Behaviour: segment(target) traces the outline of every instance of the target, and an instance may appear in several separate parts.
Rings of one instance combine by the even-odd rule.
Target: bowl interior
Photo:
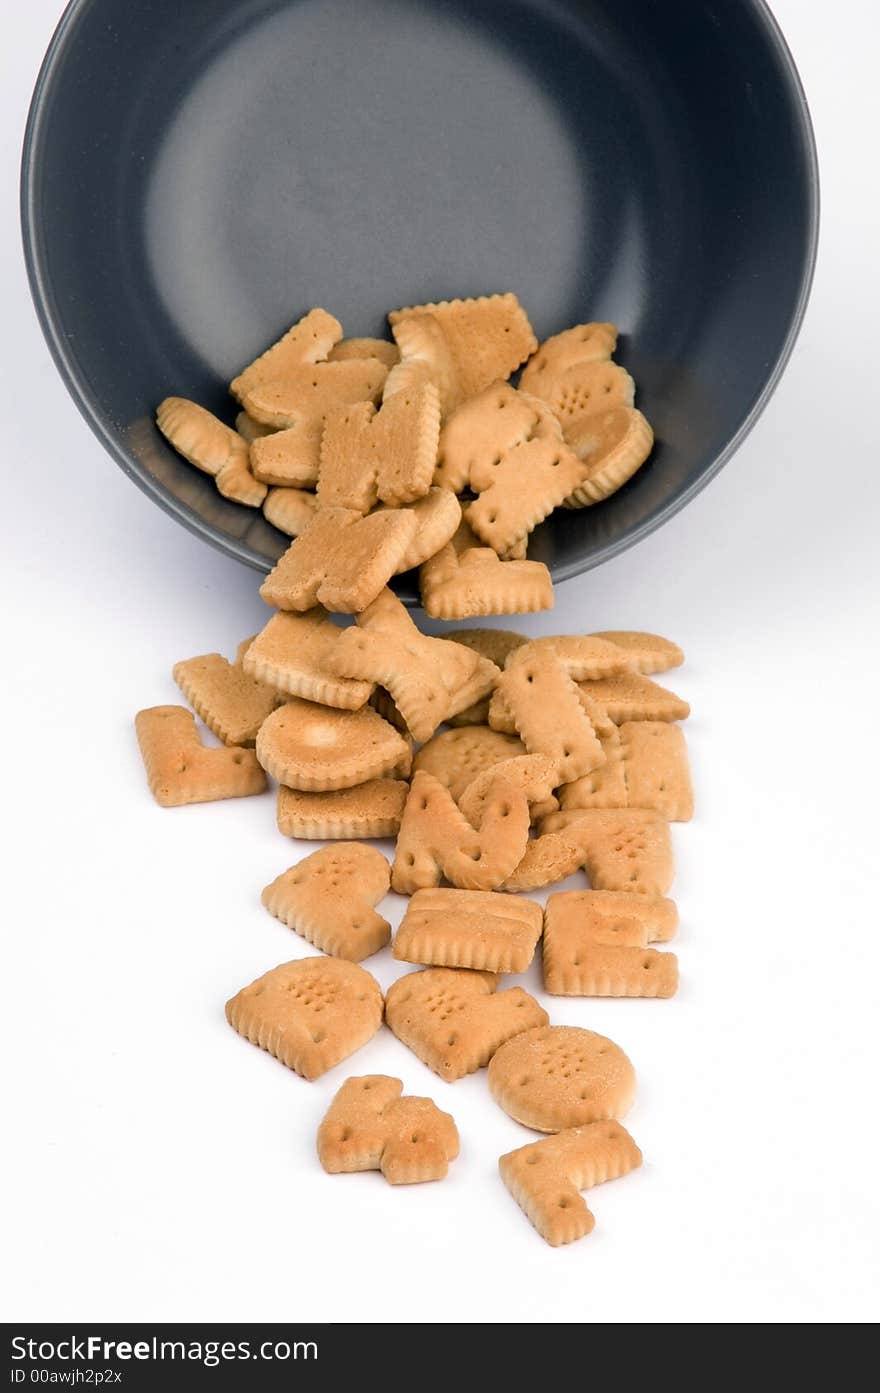
[[[191,0],[118,5],[117,0],[74,0],[47,58],[33,107],[24,163],[25,240],[34,292],[51,347],[74,395],[108,449],[145,490],[193,529],[263,570],[288,544],[258,513],[230,503],[165,445],[152,422],[155,405],[168,393],[189,396],[232,420],[226,383],[237,370],[313,304],[336,313],[349,334],[384,334],[387,309],[413,302],[515,289],[541,337],[584,319],[612,319],[622,327],[621,352],[658,439],[652,459],[620,493],[590,510],[557,513],[536,531],[530,550],[561,580],[615,553],[675,511],[723,462],[764,401],[792,343],[812,272],[816,217],[814,158],[806,110],[786,50],[762,4],[637,0]]]

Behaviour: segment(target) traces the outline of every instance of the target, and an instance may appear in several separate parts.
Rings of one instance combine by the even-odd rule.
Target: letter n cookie
[[[375,1075],[348,1079],[336,1094],[319,1128],[317,1142],[318,1155],[324,1169],[331,1174],[378,1170],[391,1185],[419,1183],[446,1177],[449,1162],[459,1154],[459,1136],[453,1119],[427,1098],[403,1095],[402,1081],[386,1076]]]

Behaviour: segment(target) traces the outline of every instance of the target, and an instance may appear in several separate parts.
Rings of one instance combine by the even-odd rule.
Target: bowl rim
[[[20,184],[20,218],[25,265],[35,310],[54,363],[78,410],[102,445],[129,478],[170,516],[224,553],[264,574],[271,568],[264,557],[242,541],[207,522],[164,489],[154,477],[130,457],[98,411],[90,386],[65,338],[50,289],[43,241],[35,212],[36,186],[41,161],[47,105],[56,67],[63,56],[80,17],[97,0],[68,0],[48,45],[34,87],[23,137]],[[732,458],[760,417],[776,389],[790,359],[803,322],[814,279],[820,228],[820,183],[815,133],[802,80],[782,30],[766,0],[742,0],[762,25],[768,45],[776,54],[802,145],[808,204],[805,253],[799,288],[787,332],[759,394],[733,436],[693,482],[644,521],[587,555],[550,568],[554,584],[563,582],[596,567],[630,549],[667,522],[697,496]]]

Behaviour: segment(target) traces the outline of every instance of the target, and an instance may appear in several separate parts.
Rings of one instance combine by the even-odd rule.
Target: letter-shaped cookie
[[[255,479],[251,472],[248,445],[244,438],[196,403],[177,397],[167,397],[157,409],[157,425],[172,446],[188,461],[204,472],[213,476],[218,490],[223,496],[247,506],[259,507],[267,493],[266,485]]]
[[[532,884],[516,884],[517,878],[525,878],[526,862],[530,855],[537,857],[542,843],[556,837],[567,838],[582,847],[582,857],[576,864],[584,865],[592,889],[597,890],[634,892],[664,896],[672,885],[674,865],[669,823],[655,813],[639,809],[588,809],[549,814],[541,823],[541,836],[531,843],[523,860],[505,888],[537,888]]]
[[[390,987],[386,1001],[386,1023],[393,1033],[437,1074],[449,1083],[486,1066],[500,1046],[522,1032],[548,1023],[547,1012],[520,987],[497,992],[498,978],[491,973],[447,968],[432,968],[402,976]]]
[[[247,1040],[263,1049],[308,1080],[315,1079],[366,1043],[380,1027],[383,1013],[383,997],[378,984],[369,972],[353,963],[321,955],[281,964],[245,987],[226,1003],[226,1017],[232,1027]]]
[[[442,721],[489,693],[499,674],[493,663],[463,645],[420,634],[403,605],[390,590],[384,590],[357,616],[357,625],[344,630],[327,662],[338,675],[378,683],[391,694],[415,740],[427,741]]]
[[[401,823],[392,871],[392,887],[402,895],[438,885],[442,876],[462,889],[493,890],[505,882],[522,859],[527,847],[530,818],[526,795],[499,777],[487,796],[479,830],[466,820],[447,789],[433,776],[423,770],[414,775]]]
[[[522,973],[529,967],[542,929],[542,916],[539,904],[527,899],[483,891],[433,888],[418,890],[413,896],[395,937],[393,952],[394,958],[431,965],[485,970],[495,973]]]
[[[150,790],[160,806],[167,807],[259,794],[267,787],[265,777],[253,750],[238,747],[208,748],[201,741],[191,712],[180,706],[160,706],[140,711],[135,718],[136,732]]]
[[[348,1078],[337,1093],[319,1128],[317,1142],[319,1159],[325,1171],[332,1174],[379,1170],[389,1184],[395,1185],[440,1180],[446,1176],[449,1162],[459,1155],[459,1137],[453,1118],[441,1110],[428,1098],[403,1095],[401,1080],[381,1075]]]
[[[390,924],[373,909],[388,891],[390,882],[389,862],[376,849],[353,842],[348,842],[316,851],[282,874],[263,890],[262,902],[267,910],[318,948],[332,956],[357,962],[381,949],[390,940]]]
[[[678,961],[674,953],[656,952],[647,946],[650,942],[671,937],[678,920],[674,902],[661,897],[619,892],[576,891],[553,894],[548,898],[544,914],[543,967],[545,990],[554,995],[632,997],[672,997],[678,987]]]
[[[542,754],[555,761],[558,769],[558,783],[567,783],[604,763],[605,755],[593,724],[582,706],[577,687],[560,659],[550,650],[533,653],[522,661],[519,654],[532,649],[530,644],[515,653],[496,683],[496,691],[507,704],[520,737],[530,753]]]
[[[543,563],[526,560],[502,560],[493,548],[482,545],[466,523],[462,523],[455,535],[421,566],[420,588],[423,607],[429,616],[446,620],[471,618],[481,616],[535,612],[553,608],[553,588],[549,571]]]
[[[177,662],[173,669],[173,678],[196,713],[213,733],[228,746],[253,745],[261,725],[283,698],[268,682],[257,679],[239,664],[230,664],[221,654],[213,653]]]
[[[321,445],[317,494],[319,506],[341,506],[366,514],[378,501],[393,506],[411,502],[425,495],[432,484],[440,426],[440,410],[437,388],[428,384],[415,390],[396,393],[377,411],[370,401],[329,411],[326,417]]]
[[[561,1132],[508,1153],[499,1159],[499,1170],[505,1185],[538,1232],[552,1247],[578,1240],[592,1231],[595,1220],[579,1192],[607,1181],[619,1178],[642,1164],[641,1152],[625,1128],[617,1121],[602,1121]]]
[[[415,535],[418,520],[410,510],[390,510],[365,517],[356,512],[339,508],[317,509],[312,523],[288,548],[261,586],[260,594],[267,603],[283,610],[306,611],[321,603],[330,611],[353,613],[363,610],[376,598],[396,571]]]

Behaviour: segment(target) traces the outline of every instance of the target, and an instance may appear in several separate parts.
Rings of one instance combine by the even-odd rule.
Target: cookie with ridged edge
[[[419,1183],[440,1180],[446,1176],[449,1162],[459,1155],[459,1136],[453,1119],[427,1098],[402,1094],[403,1086],[401,1080],[381,1075],[348,1078],[336,1094],[319,1128],[317,1140],[318,1157],[324,1170],[331,1174],[378,1170],[391,1185]]]
[[[308,792],[279,786],[276,818],[279,831],[288,836],[309,840],[383,838],[397,836],[409,786],[405,779],[377,778],[345,789],[317,792]]]
[[[369,337],[344,338],[333,347],[328,355],[328,361],[339,361],[370,358],[378,359],[390,369],[399,361],[400,355],[397,346],[388,340]]]
[[[681,648],[672,641],[661,636],[639,631],[600,631],[590,636],[611,642],[625,651],[631,659],[633,669],[645,675],[662,672],[681,665],[684,661],[684,654]]]
[[[390,925],[374,908],[387,893],[390,885],[390,870],[387,860],[376,849],[353,842],[342,842],[314,852],[280,875],[262,891],[262,903],[270,913],[322,951],[332,956],[357,962],[383,948],[390,938]]]
[[[454,534],[461,520],[461,507],[457,498],[448,489],[432,486],[424,496],[410,503],[402,505],[402,510],[413,512],[417,521],[417,528],[412,541],[397,568],[398,574],[419,566],[443,547]],[[380,513],[387,510],[385,505],[381,505],[373,511]]]
[[[593,1123],[560,1132],[507,1153],[499,1159],[499,1170],[506,1187],[537,1231],[552,1246],[559,1246],[581,1239],[592,1231],[595,1221],[580,1192],[607,1181],[620,1178],[641,1165],[643,1156],[632,1138],[620,1123],[612,1120]]]
[[[241,401],[249,390],[263,383],[287,376],[296,369],[325,360],[329,352],[342,337],[342,327],[338,320],[318,306],[311,310],[291,327],[284,335],[244,368],[230,383],[231,394]]]
[[[484,726],[477,725],[472,727],[460,727],[439,732],[423,745],[414,757],[413,770],[424,770],[433,775],[451,792],[456,801],[476,776],[515,756],[525,754],[525,748],[519,738],[497,733]]]
[[[296,537],[306,530],[313,520],[317,504],[316,496],[313,492],[293,487],[271,487],[263,503],[263,513],[268,522],[289,536]]]
[[[150,791],[161,807],[170,807],[253,795],[263,792],[266,786],[265,776],[252,749],[237,747],[208,748],[201,742],[192,712],[181,706],[167,705],[145,709],[136,714],[135,727]]]
[[[392,952],[395,959],[428,965],[474,969],[498,973],[522,973],[529,967],[542,931],[542,911],[538,904],[525,898],[459,889],[430,888],[417,891],[412,897],[395,936]]]
[[[608,497],[622,487],[647,460],[653,447],[654,437],[652,428],[642,413],[634,407],[622,405],[608,410],[581,417],[566,428],[566,444],[582,465],[582,478],[562,504],[567,508],[577,508],[590,506]]]
[[[634,1068],[623,1050],[607,1037],[579,1027],[547,1025],[524,1032],[502,1046],[491,1059],[488,1074],[489,1089],[497,1103],[515,1120],[536,1131],[556,1132],[598,1121],[626,1116],[636,1098],[636,1078]]]
[[[563,811],[547,815],[540,824],[541,835],[529,845],[526,856],[504,888],[536,888],[527,875],[530,856],[534,856],[533,866],[538,863],[541,843],[550,838],[559,838],[583,849],[582,859],[577,863],[585,868],[591,887],[598,890],[637,892],[652,895],[666,895],[674,876],[674,862],[669,823],[661,816],[651,811],[629,808],[624,810],[598,809]]]
[[[512,655],[494,688],[511,713],[516,730],[529,753],[545,755],[556,762],[558,771],[557,783],[565,783],[590,771],[604,762],[605,755],[592,721],[583,709],[576,684],[552,649],[537,651],[529,644]],[[519,661],[519,652],[529,654],[523,661]]]
[[[470,486],[479,496],[467,509],[467,522],[481,540],[502,555],[525,537],[557,507],[573,494],[584,477],[585,467],[563,439],[555,418],[550,418],[545,429],[537,428],[530,439],[508,451],[497,460],[481,462],[471,468]],[[550,408],[544,407],[545,422]]]
[[[325,419],[331,409],[379,400],[389,369],[377,359],[351,359],[342,361],[324,362],[295,368],[283,377],[263,382],[247,390],[241,401],[250,416],[258,422],[279,429],[287,429],[307,419]]]
[[[411,511],[393,510],[365,517],[354,511],[338,508],[319,508],[308,528],[292,542],[261,586],[260,595],[269,604],[284,610],[305,611],[320,603],[333,612],[356,613],[367,608],[383,589],[400,564],[415,535],[418,522]]]
[[[356,626],[345,630],[333,653],[331,665],[338,675],[376,682],[390,693],[415,740],[427,741],[442,721],[491,691],[498,673],[494,665],[461,645],[420,634],[404,606],[390,590],[385,589],[357,617]]]
[[[392,886],[398,893],[411,894],[417,890],[436,886],[444,876],[451,884],[464,889],[495,890],[511,876],[525,853],[530,822],[528,803],[523,793],[497,777],[486,800],[480,827],[475,829],[464,817],[448,790],[433,776],[422,770],[414,775],[401,822],[392,870]]]
[[[504,667],[508,654],[516,647],[527,641],[525,636],[508,630],[473,627],[444,633],[444,638],[472,648],[500,668]],[[489,698],[484,698],[454,717],[448,718],[448,723],[453,726],[488,724]]]
[[[159,429],[176,451],[202,471],[214,477],[219,492],[230,500],[252,507],[259,507],[266,495],[266,486],[255,478],[251,471],[248,445],[244,438],[204,408],[189,400],[177,397],[167,397],[158,406],[156,418]]]
[[[329,658],[344,631],[331,621],[324,607],[317,606],[303,613],[278,611],[251,643],[244,658],[245,671],[285,693],[324,705],[350,710],[358,710],[367,702],[373,691],[373,683],[338,677],[329,667]]]
[[[401,330],[426,315],[439,327],[450,356],[460,400],[475,395],[491,383],[508,378],[535,350],[537,342],[530,323],[516,295],[509,292],[467,299],[458,299],[407,307],[391,312],[388,317],[396,340],[403,350]]]
[[[379,985],[369,972],[354,963],[322,955],[284,963],[270,970],[233,996],[226,1004],[226,1017],[232,1027],[247,1040],[261,1048],[309,1081],[316,1079],[368,1042],[381,1026],[384,1002]]]
[[[323,433],[323,416],[305,417],[284,429],[263,428],[269,433],[255,438],[250,444],[250,465],[255,477],[268,485],[280,487],[314,487],[318,480],[321,438]]]
[[[516,446],[530,439],[541,418],[532,400],[505,382],[493,382],[481,392],[461,404],[444,423],[438,443],[438,458],[433,481],[460,494],[470,486],[471,470],[479,464],[497,460]]]
[[[549,338],[541,343],[536,352],[523,369],[520,379],[520,386],[523,391],[544,399],[554,380],[571,368],[586,363],[609,360],[617,348],[617,327],[610,323],[595,322],[576,325]]]
[[[678,962],[674,953],[653,951],[648,944],[672,937],[678,921],[675,903],[662,897],[605,891],[573,891],[549,895],[544,912],[543,973],[545,990],[554,995],[658,998],[674,996],[678,985]]]
[[[575,365],[548,378],[544,384],[541,396],[561,422],[564,434],[568,439],[568,432],[577,427],[583,418],[600,411],[610,410],[619,406],[632,407],[635,399],[635,384],[629,373],[622,367],[608,360],[596,360]]]
[[[411,744],[367,705],[356,711],[340,710],[292,697],[265,721],[257,737],[256,754],[261,766],[277,780],[288,787],[310,791],[321,791],[351,787],[373,778],[408,774],[412,757]]]
[[[521,753],[504,759],[476,774],[459,794],[457,800],[464,815],[473,825],[479,825],[495,779],[501,777],[512,786],[522,791],[528,802],[532,824],[558,809],[558,801],[553,792],[559,780],[557,761],[543,755]]]
[[[321,444],[317,493],[320,506],[339,506],[353,509],[365,514],[380,501],[393,507],[424,497],[432,483],[440,428],[440,406],[436,388],[430,384],[414,390],[396,393],[377,410],[370,401],[333,409],[326,414]]]
[[[209,729],[228,746],[254,745],[260,726],[283,698],[271,684],[253,677],[239,665],[230,663],[220,654],[212,653],[177,662],[171,673],[187,701]]]
[[[693,793],[685,738],[679,726],[670,722],[637,721],[624,723],[602,742],[607,761],[599,768],[566,785],[561,794],[561,806],[565,811],[594,807],[617,808],[638,808],[655,811],[670,821],[687,821],[693,816]]]
[[[690,714],[690,705],[665,687],[636,672],[630,672],[617,675],[579,682],[581,691],[604,709],[611,720],[618,725],[633,721],[677,721],[686,719]]]
[[[422,564],[420,571],[420,589],[423,608],[429,617],[447,620],[455,620],[494,615],[536,612],[553,608],[554,592],[549,570],[543,563],[526,560],[502,560],[492,548],[482,545],[466,523],[462,523],[456,532],[438,552]]]
[[[449,1083],[486,1066],[497,1048],[522,1031],[547,1024],[547,1012],[519,986],[498,992],[498,977],[492,973],[450,968],[432,968],[402,976],[390,987],[386,997],[386,1025],[428,1067]]]

